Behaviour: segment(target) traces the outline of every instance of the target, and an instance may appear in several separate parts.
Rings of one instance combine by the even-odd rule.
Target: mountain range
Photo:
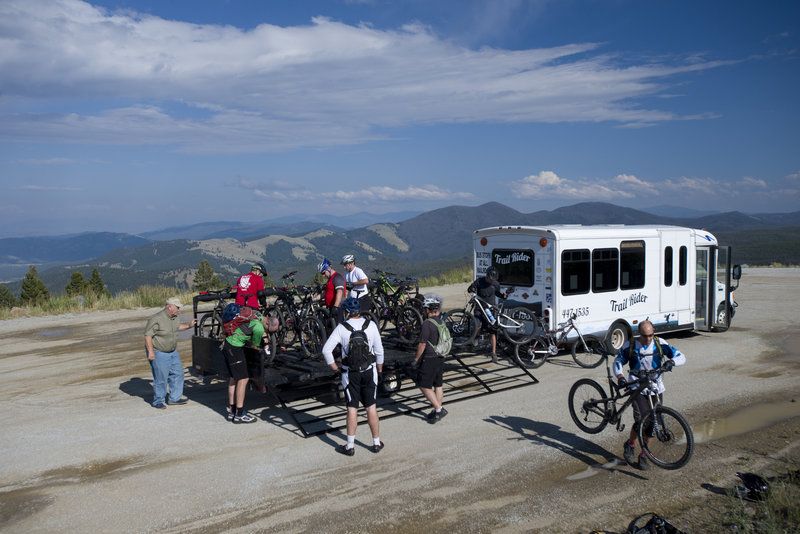
[[[297,271],[297,283],[307,283],[313,277],[316,265],[323,257],[329,257],[336,265],[343,254],[355,253],[358,264],[369,273],[376,268],[403,274],[430,276],[450,267],[469,264],[472,248],[471,236],[475,229],[498,225],[603,224],[669,224],[707,229],[716,234],[722,244],[735,241],[754,258],[762,251],[789,252],[776,259],[760,257],[758,262],[800,263],[800,212],[773,214],[716,213],[687,218],[671,216],[677,211],[664,206],[659,214],[597,202],[582,203],[547,211],[524,213],[499,203],[491,202],[475,207],[451,206],[422,213],[393,214],[394,218],[357,227],[349,225],[359,217],[340,218],[326,217],[322,220],[277,220],[261,223],[214,222],[175,228],[139,235],[104,233],[88,233],[75,236],[15,238],[0,239],[0,279],[9,280],[8,287],[18,295],[20,281],[30,265],[36,265],[40,277],[52,293],[59,294],[67,284],[73,271],[78,270],[87,278],[95,267],[112,292],[131,290],[141,285],[158,284],[190,287],[199,262],[207,260],[224,281],[233,281],[255,261],[264,263],[276,284],[285,272]],[[736,263],[756,262],[739,255],[733,250]],[[781,245],[770,249],[764,236]]]

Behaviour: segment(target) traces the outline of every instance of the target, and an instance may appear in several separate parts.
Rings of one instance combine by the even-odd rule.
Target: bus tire
[[[622,347],[630,338],[630,330],[627,324],[623,321],[617,321],[611,325],[607,332],[606,339],[606,345],[612,353],[618,353]]]
[[[727,303],[723,302],[718,307],[714,325],[713,329],[717,332],[724,332],[728,330],[730,324],[731,318],[731,307]]]

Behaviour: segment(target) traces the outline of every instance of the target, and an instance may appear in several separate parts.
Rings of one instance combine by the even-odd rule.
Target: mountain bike
[[[272,306],[266,308],[263,312],[278,319],[279,327],[276,333],[276,343],[283,348],[298,342],[305,356],[312,358],[319,356],[327,336],[324,323],[315,315],[315,304],[313,300],[314,288],[293,285],[289,287],[273,289],[273,294],[277,297]]]
[[[372,284],[370,295],[372,304],[371,315],[375,317],[380,331],[384,332],[391,322],[395,327],[398,341],[402,344],[410,344],[416,342],[421,330],[423,319],[421,311],[422,307],[422,301],[418,293],[418,282],[413,278],[399,280],[392,278],[393,274],[383,271],[375,270],[378,276],[374,284]]]
[[[210,312],[206,312],[200,319],[198,323],[198,335],[217,339],[221,339],[222,331],[222,312],[228,300],[236,297],[236,288],[229,288],[220,290],[211,290],[199,293],[207,299],[216,300],[214,307]]]
[[[603,362],[605,351],[602,341],[596,337],[582,334],[575,321],[576,315],[572,314],[568,320],[559,324],[557,330],[548,330],[546,320],[532,313],[532,319],[537,326],[534,336],[530,337],[526,342],[517,346],[515,350],[515,361],[522,366],[532,368],[537,368],[544,364],[548,356],[555,356],[566,345],[568,336],[573,330],[577,333],[577,338],[569,345],[573,359],[579,366],[586,368],[595,368]]]
[[[530,339],[529,326],[524,320],[515,318],[505,312],[503,302],[496,306],[492,305],[477,295],[472,295],[465,308],[448,311],[444,315],[444,319],[453,339],[453,346],[459,348],[474,344],[479,329],[478,316],[484,317],[491,330],[496,333],[502,333],[506,340],[515,345],[524,343]]]
[[[621,432],[626,427],[621,421],[621,416],[625,411],[644,390],[657,391],[657,379],[662,373],[662,369],[632,372],[636,378],[630,381],[624,386],[619,386],[612,374],[610,365],[606,357],[607,376],[609,389],[608,395],[599,383],[591,379],[583,378],[574,383],[569,392],[568,401],[571,418],[580,429],[589,434],[599,433],[610,423],[616,425],[616,429]],[[656,395],[648,395],[650,409],[643,417],[638,429],[638,439],[644,453],[655,465],[668,470],[678,469],[686,464],[693,454],[694,439],[692,430],[685,418],[674,409],[664,406]]]

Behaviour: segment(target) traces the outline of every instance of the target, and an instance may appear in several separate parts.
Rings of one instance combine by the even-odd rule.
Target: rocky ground
[[[564,354],[533,373],[540,383],[447,405],[450,415],[438,424],[429,426],[418,413],[383,420],[380,434],[387,447],[377,455],[367,451],[369,433],[365,425],[359,425],[355,457],[338,456],[332,448],[344,439],[340,431],[304,439],[271,396],[250,391],[246,404],[261,420],[253,425],[231,425],[222,416],[226,388],[219,382],[204,383],[190,375],[191,339],[185,336],[179,346],[187,370],[186,391],[191,403],[161,411],[151,408],[150,372],[144,356],[142,333],[145,321],[155,309],[7,320],[0,336],[1,409],[0,528],[3,532],[429,532],[589,532],[593,527],[621,532],[634,516],[653,509],[687,532],[723,532],[721,520],[736,470],[774,475],[799,466],[800,404],[797,400],[800,368],[797,322],[800,270],[790,269],[747,269],[735,297],[740,305],[730,332],[665,336],[688,356],[688,363],[668,376],[666,403],[688,416],[697,440],[694,457],[685,469],[638,471],[620,461],[623,436],[611,428],[593,437],[579,431],[568,416],[567,393],[572,383],[583,375],[602,379],[605,369],[580,369]],[[436,288],[454,308],[466,299],[463,285]],[[492,372],[489,361],[478,366]]]

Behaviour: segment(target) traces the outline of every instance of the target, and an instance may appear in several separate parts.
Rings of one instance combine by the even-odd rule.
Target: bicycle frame
[[[473,295],[468,302],[466,308],[468,312],[475,314],[475,309],[478,309],[483,316],[495,331],[506,330],[515,330],[524,328],[524,323],[516,320],[504,313],[503,308],[503,303],[494,306],[487,302],[477,295]],[[492,320],[490,321],[486,310],[492,310],[496,311]],[[505,324],[500,322],[501,317],[509,322]]]
[[[533,352],[537,354],[546,354],[555,356],[566,341],[570,332],[575,330],[585,350],[589,350],[586,342],[579,328],[575,323],[575,316],[573,315],[567,321],[563,323],[555,330],[548,330],[545,322],[543,318],[536,316],[539,327],[543,333],[541,336],[547,340],[548,346],[538,350],[534,348]]]
[[[606,400],[606,407],[611,407],[611,412],[609,418],[609,422],[615,425],[618,431],[623,431],[625,427],[621,420],[622,415],[645,390],[655,391],[657,377],[662,373],[656,370],[650,371],[644,371],[644,375],[628,382],[625,386],[621,386],[615,381],[607,358],[606,360],[607,378],[611,395]],[[662,403],[659,400],[654,403],[653,398],[660,399],[657,395],[651,394],[647,394],[648,401],[650,405],[651,413],[657,405]],[[634,389],[630,388],[631,385],[639,385]],[[618,403],[625,398],[621,405]]]

